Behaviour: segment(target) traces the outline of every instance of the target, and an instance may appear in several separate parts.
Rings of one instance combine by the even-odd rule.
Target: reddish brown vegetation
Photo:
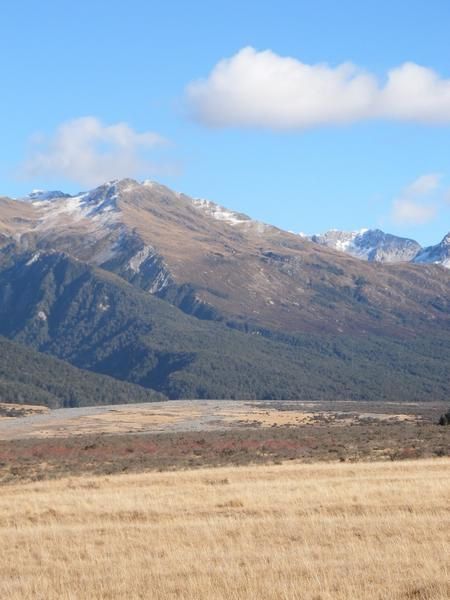
[[[20,479],[35,480],[78,474],[109,474],[123,472],[136,472],[234,464],[270,463],[291,460],[300,460],[305,462],[320,461],[390,460],[449,455],[450,430],[427,422],[403,422],[382,422],[353,425],[303,425],[294,427],[238,428],[223,431],[116,435],[112,434],[74,436],[65,438],[0,441],[0,481],[6,483]]]

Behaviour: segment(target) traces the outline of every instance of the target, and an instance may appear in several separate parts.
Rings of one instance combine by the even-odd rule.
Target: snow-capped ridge
[[[421,246],[414,240],[393,235],[378,229],[368,229],[364,228],[357,231],[349,232],[334,230],[330,230],[320,235],[315,235],[311,236],[311,240],[316,243],[347,253],[355,257],[372,262],[407,262],[412,261],[421,249]]]
[[[430,264],[438,264],[450,269],[450,232],[445,235],[441,242],[435,245],[424,248],[416,255],[413,262],[421,264],[427,263]]]
[[[33,203],[35,202],[51,200],[62,198],[69,198],[72,196],[66,193],[59,190],[49,190],[33,189],[28,195],[20,200]]]
[[[237,225],[251,221],[250,217],[246,215],[232,211],[213,202],[202,198],[193,198],[192,202],[194,206],[202,210],[207,214],[216,220],[225,222],[231,225]]]
[[[77,220],[84,218],[110,220],[111,215],[117,208],[117,201],[118,197],[117,188],[117,182],[108,182],[108,183],[98,187],[91,191],[83,192],[73,196],[65,196],[56,198],[36,200],[32,203],[42,210],[43,217],[40,222],[44,225],[49,221],[53,222],[56,218],[68,216]]]
[[[129,178],[119,180],[111,180],[93,189],[72,195],[58,190],[33,189],[23,200],[30,203],[37,209],[35,221],[29,230],[46,232],[69,225],[84,228],[88,234],[100,240],[109,239],[108,243],[99,243],[95,251],[95,264],[102,264],[115,257],[117,250],[114,243],[124,226],[119,214],[132,206],[134,210],[148,207],[150,213],[158,214],[167,207],[171,215],[188,208],[189,212],[196,211],[208,219],[237,229],[241,232],[254,233],[263,236],[269,231],[278,229],[271,225],[255,220],[244,214],[203,198],[192,198],[183,193],[177,192],[154,180],[146,179],[140,182]],[[415,240],[390,234],[378,229],[363,228],[353,231],[341,231],[333,228],[324,233],[310,236],[298,232],[298,237],[370,262],[384,262],[389,263],[406,262],[439,264],[450,268],[450,233],[446,235],[440,243],[423,249]],[[152,247],[148,245],[133,257],[129,265],[130,272],[140,274],[143,266],[152,261]],[[15,234],[26,241],[26,230]],[[115,231],[113,237],[108,238],[111,231]]]
[[[318,234],[310,236],[311,241],[348,254],[354,257],[371,262],[386,262],[390,263],[409,262],[424,264],[438,264],[450,269],[450,231],[440,243],[430,247],[424,248],[415,240],[386,233],[378,229],[362,229],[358,231],[348,232],[332,229],[323,234]]]
[[[252,219],[247,215],[226,208],[209,200],[198,198],[193,198],[191,201],[194,207],[215,220],[225,223],[234,227],[243,227],[250,228],[259,234],[263,234],[267,229],[272,228],[272,226],[257,220]]]

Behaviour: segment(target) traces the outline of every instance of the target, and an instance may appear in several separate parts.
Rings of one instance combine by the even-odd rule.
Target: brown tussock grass
[[[103,477],[86,477],[3,487],[0,499],[0,597],[10,600],[29,598],[46,600],[103,599],[284,599],[328,600],[353,599],[447,599],[450,593],[449,574],[450,458],[386,463],[256,466]]]
[[[0,402],[0,420],[5,419],[17,418],[21,418],[27,416],[31,416],[39,414],[47,414],[50,409],[44,406],[37,405],[6,403]]]

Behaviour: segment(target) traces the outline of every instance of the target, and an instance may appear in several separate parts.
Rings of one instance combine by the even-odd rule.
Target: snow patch
[[[227,209],[208,200],[196,198],[191,200],[195,207],[200,209],[213,218],[220,221],[223,221],[231,225],[239,225],[252,222],[250,218],[246,216]]]
[[[39,230],[53,228],[56,222],[69,217],[73,221],[79,221],[87,218],[100,227],[110,225],[118,219],[116,213],[118,196],[116,183],[110,183],[88,192],[81,193],[75,196],[55,198],[50,200],[48,199],[42,199],[33,202],[33,205],[41,209],[42,216],[38,225]]]
[[[36,262],[37,261],[38,261],[41,255],[42,254],[38,251],[39,252],[34,253],[32,257],[27,261],[26,266],[30,266]]]

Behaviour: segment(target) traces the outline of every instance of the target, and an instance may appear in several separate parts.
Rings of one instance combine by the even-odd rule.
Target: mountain
[[[415,399],[448,397],[450,386],[447,376],[450,352],[450,272],[435,265],[363,261],[310,240],[260,222],[206,200],[191,198],[154,182],[141,183],[129,179],[107,183],[82,194],[21,201],[0,198],[0,333],[78,366],[160,391],[171,397],[316,398]]]
[[[26,204],[22,202],[0,201],[0,213],[10,217],[2,230],[17,251],[34,250],[36,258],[41,251],[55,250],[114,273],[136,286],[171,303],[200,318],[220,320],[240,329],[267,329],[288,332],[379,332],[380,326],[404,330],[404,318],[396,314],[398,305],[426,320],[434,318],[428,304],[447,289],[449,281],[440,271],[425,271],[422,266],[399,264],[384,272],[373,263],[367,265],[293,234],[256,221],[207,201],[192,199],[153,182],[138,183],[132,180],[108,183],[92,191],[77,195]],[[424,287],[422,283],[430,278],[434,281]]]
[[[363,229],[362,230],[353,232],[344,232],[336,230],[331,230],[321,235],[314,235],[311,237],[312,241],[340,251],[345,252],[357,258],[369,261],[386,262],[411,262],[421,250],[421,246],[414,240],[400,237],[386,233],[378,229],[373,230]]]
[[[439,264],[450,269],[450,233],[448,233],[439,244],[422,249],[414,258],[414,263],[428,263]]]
[[[63,192],[54,190],[52,191],[48,191],[37,189],[33,189],[26,197],[21,199],[22,200],[31,202],[40,201],[50,200],[60,198],[68,198],[72,196]]]
[[[414,240],[393,235],[377,229],[363,229],[359,231],[349,232],[334,230],[330,230],[322,234],[313,235],[309,239],[316,243],[351,255],[357,258],[371,262],[386,262],[390,263],[409,262],[425,264],[436,264],[450,269],[450,233],[445,236],[441,243],[423,249],[419,243]]]
[[[8,340],[0,335],[0,402],[27,404],[42,404],[52,408],[124,403],[160,401],[166,399],[162,395],[135,385],[124,383],[112,378],[80,370],[66,363]]]
[[[292,335],[274,331],[238,331],[221,322],[198,319],[109,273],[55,251],[34,254],[15,255],[12,262],[0,271],[0,334],[69,362],[79,368],[87,369],[159,391],[172,398],[181,398],[316,399],[320,397],[374,399],[390,398],[416,400],[429,396],[440,397],[448,393],[448,357],[450,353],[450,338],[441,333],[440,338],[424,336],[402,340],[367,334],[362,336],[313,334]]]

